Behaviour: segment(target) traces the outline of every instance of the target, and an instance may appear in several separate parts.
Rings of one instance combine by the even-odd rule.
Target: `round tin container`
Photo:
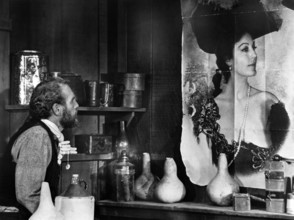
[[[142,106],[142,91],[130,90],[125,90],[123,93],[123,107],[137,108],[141,108]]]
[[[143,91],[145,88],[145,74],[141,73],[125,73],[123,79],[123,83],[125,87],[125,90],[134,90]]]

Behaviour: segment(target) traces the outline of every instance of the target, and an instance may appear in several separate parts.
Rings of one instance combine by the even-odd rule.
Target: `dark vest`
[[[32,127],[40,125],[41,126],[46,130],[49,136],[51,141],[52,151],[52,158],[48,166],[46,172],[45,179],[44,181],[49,183],[52,198],[52,202],[54,199],[58,194],[58,188],[61,170],[61,167],[57,164],[57,160],[58,152],[57,153],[58,145],[58,140],[56,137],[46,125],[46,124],[41,121],[29,121],[31,122],[26,122],[12,137],[9,142],[10,149],[19,136],[25,131]],[[23,219],[28,219],[31,214],[27,209],[20,204],[18,204],[18,208],[20,209],[20,212],[23,217]]]

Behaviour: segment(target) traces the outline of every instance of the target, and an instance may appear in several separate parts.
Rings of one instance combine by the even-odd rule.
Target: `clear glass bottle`
[[[116,200],[119,201],[126,201],[126,202],[130,201],[134,201],[134,177],[135,171],[134,166],[133,164],[129,162],[129,159],[125,150],[123,150],[114,168],[116,180]]]
[[[125,150],[128,154],[129,150],[129,142],[127,136],[125,127],[125,123],[124,121],[120,121],[120,130],[119,134],[116,139],[115,145],[117,158],[121,155],[122,151],[124,151]]]

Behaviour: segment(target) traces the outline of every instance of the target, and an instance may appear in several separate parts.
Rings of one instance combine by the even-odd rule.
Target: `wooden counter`
[[[136,201],[132,202],[116,202],[108,200],[101,200],[96,202],[96,210],[97,216],[100,220],[107,219],[147,219],[178,220],[185,220],[206,219],[204,220],[219,219],[226,220],[228,219],[233,220],[266,219],[294,219],[294,215],[272,213],[261,210],[241,211],[234,211],[232,207],[221,207],[204,204],[195,203],[191,202],[186,202],[170,204],[151,202]]]

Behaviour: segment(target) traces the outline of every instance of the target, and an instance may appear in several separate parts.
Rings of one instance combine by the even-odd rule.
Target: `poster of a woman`
[[[233,0],[182,0],[183,31],[182,60],[182,88],[183,112],[181,150],[182,159],[185,166],[187,175],[192,183],[202,186],[206,186],[216,174],[218,157],[220,153],[226,153],[229,167],[240,186],[265,189],[265,177],[264,173],[266,162],[278,155],[279,159],[294,159],[293,133],[294,93],[292,86],[294,82],[294,65],[292,59],[294,51],[294,43],[292,39],[294,34],[294,11],[286,5],[287,1]],[[285,175],[290,177],[294,176],[294,165],[286,162]]]

